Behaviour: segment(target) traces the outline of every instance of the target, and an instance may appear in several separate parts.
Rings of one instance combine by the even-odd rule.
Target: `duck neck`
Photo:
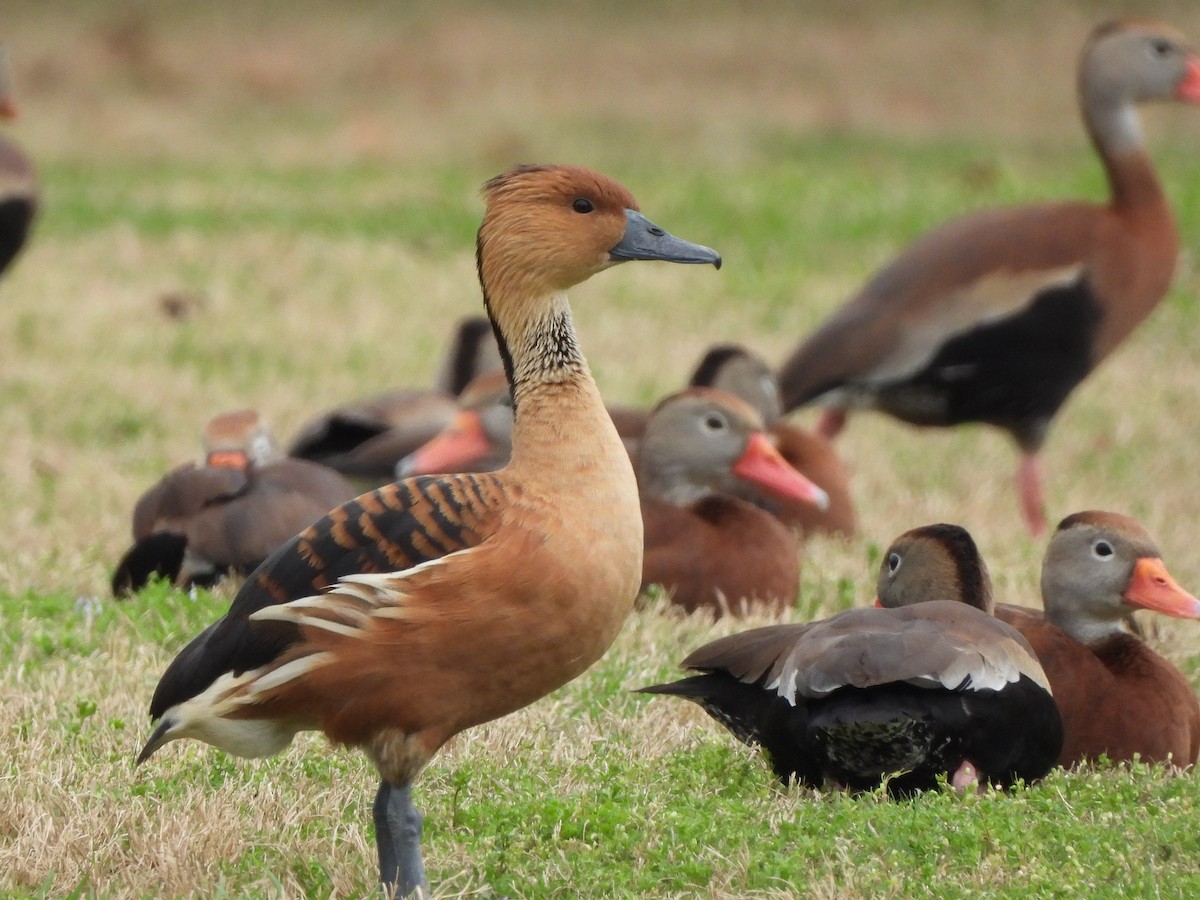
[[[678,460],[678,464],[662,461],[651,463],[648,458],[647,448],[643,447],[642,452],[643,465],[639,468],[638,477],[640,489],[643,496],[655,498],[669,504],[680,507],[688,507],[708,497],[713,496],[715,492],[709,485],[698,482],[692,478],[682,460]]]
[[[1146,150],[1140,119],[1132,99],[1115,93],[1111,88],[1085,86],[1081,88],[1081,101],[1086,129],[1104,167],[1110,189],[1112,207],[1119,212],[1132,212],[1149,207],[1166,212],[1167,206],[1161,186]]]
[[[1101,618],[1088,611],[1084,603],[1066,603],[1044,598],[1045,616],[1048,621],[1076,640],[1086,645],[1093,646],[1118,635],[1126,633],[1123,626],[1123,617],[1119,614],[1112,618]]]
[[[551,464],[557,472],[568,466],[578,479],[579,472],[617,469],[628,473],[628,481],[632,483],[632,467],[578,344],[565,292],[557,291],[535,300],[494,302],[495,297],[486,298],[512,392],[514,411],[511,466],[538,469]],[[589,440],[581,444],[578,435],[589,435]]]

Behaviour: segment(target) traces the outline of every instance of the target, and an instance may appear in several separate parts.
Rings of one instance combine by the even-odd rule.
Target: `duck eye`
[[[893,553],[888,556],[887,563],[889,572],[893,574],[900,568],[902,561],[900,555],[896,553]]]
[[[1170,42],[1161,38],[1151,41],[1151,47],[1154,54],[1160,57],[1168,55],[1171,50],[1171,46]]]
[[[580,197],[574,200],[571,207],[577,212],[586,214],[592,212],[594,209],[594,205],[589,199]]]
[[[1093,545],[1093,552],[1096,557],[1102,559],[1106,559],[1112,557],[1114,552],[1113,548],[1108,541],[1100,540]]]
[[[716,414],[710,414],[704,419],[704,424],[707,429],[711,431],[717,431],[723,429],[726,425],[725,418]]]

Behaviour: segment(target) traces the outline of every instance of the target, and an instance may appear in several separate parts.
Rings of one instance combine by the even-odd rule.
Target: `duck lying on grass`
[[[867,791],[885,783],[890,794],[900,796],[935,787],[940,776],[961,788],[982,781],[1000,786],[1041,778],[1054,765],[1062,745],[1062,723],[1045,675],[1024,638],[1012,627],[961,601],[980,603],[992,591],[987,570],[969,533],[954,525],[933,525],[904,533],[887,549],[876,588],[883,603],[899,607],[854,609],[814,623],[771,625],[721,638],[695,650],[682,665],[700,673],[679,681],[641,689],[645,692],[676,695],[695,701],[743,742],[762,746],[778,778],[817,787],[829,784]]]

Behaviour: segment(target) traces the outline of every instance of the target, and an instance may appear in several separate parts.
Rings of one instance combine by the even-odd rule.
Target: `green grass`
[[[658,225],[722,250],[723,271],[627,265],[572,292],[582,340],[606,398],[644,404],[677,387],[709,341],[741,340],[777,360],[898,248],[931,225],[980,205],[1103,195],[1102,175],[1077,129],[1065,70],[1086,25],[1113,5],[880,4],[866,20],[855,7],[769,4],[756,11],[705,4],[571,6],[576,30],[532,3],[483,13],[473,4],[400,10],[302,5],[289,18],[232,6],[241,28],[170,4],[143,9],[111,1],[82,14],[67,4],[18,4],[6,37],[27,102],[17,136],[39,160],[45,204],[33,244],[0,285],[0,493],[7,518],[0,549],[0,896],[370,896],[374,882],[370,808],[376,780],[366,760],[309,736],[273,760],[242,762],[197,744],[172,744],[135,772],[151,691],[173,654],[228,606],[232,588],[190,597],[158,584],[122,605],[106,599],[108,573],[125,545],[134,498],[166,469],[196,455],[199,424],[222,409],[258,404],[284,436],[324,406],[400,384],[428,384],[451,320],[480,308],[473,259],[479,183],[517,160],[592,164],[628,185]],[[419,787],[431,877],[440,896],[584,897],[1189,896],[1200,894],[1196,777],[1143,767],[1056,774],[1031,788],[973,798],[942,793],[906,802],[780,788],[762,761],[688,704],[630,693],[671,675],[688,649],[746,624],[687,620],[654,603],[634,615],[609,655],[586,675],[526,711],[459,737],[434,760]],[[1138,515],[1157,537],[1175,578],[1200,590],[1200,557],[1193,551],[1200,456],[1195,442],[1200,220],[1199,120],[1192,109],[1150,114],[1146,129],[1184,238],[1177,283],[1159,310],[1068,402],[1045,449],[1051,516],[1098,506]],[[1015,455],[1004,437],[981,427],[930,434],[864,416],[841,438],[863,527],[856,539],[808,544],[797,621],[867,602],[880,549],[902,530],[930,521],[961,521],[980,541],[1002,602],[1035,603],[1041,545],[1024,535],[1009,484]],[[1154,644],[1196,682],[1200,674],[1194,622],[1156,624]],[[202,300],[186,322],[163,316],[158,298],[182,290]],[[1200,35],[1194,6],[1173,5],[1178,25]]]

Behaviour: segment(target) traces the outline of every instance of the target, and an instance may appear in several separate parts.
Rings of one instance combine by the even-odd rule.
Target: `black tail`
[[[634,692],[680,696],[698,700],[711,694],[713,687],[710,677],[706,675],[697,675],[675,682],[655,685],[639,688]]]
[[[186,537],[180,534],[165,532],[157,532],[137,542],[127,551],[118,564],[111,581],[113,596],[120,598],[137,592],[155,576],[174,581],[179,574],[183,562],[186,545]]]

